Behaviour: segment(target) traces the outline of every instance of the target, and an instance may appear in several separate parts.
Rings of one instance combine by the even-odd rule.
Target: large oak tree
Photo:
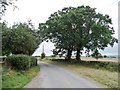
[[[85,49],[88,56],[90,51],[93,52],[92,56],[96,57],[96,59],[99,54],[99,50],[104,50],[108,45],[113,46],[115,42],[118,42],[118,40],[112,36],[114,34],[114,30],[112,26],[112,21],[109,15],[104,15],[95,11],[97,9],[87,6],[80,6],[76,8],[74,7],[64,8],[60,11],[53,13],[46,22],[47,23],[41,24],[39,25],[40,33],[42,33],[43,37],[44,40],[48,39],[55,43],[56,50],[53,51],[57,53],[55,54],[59,54],[59,52],[62,54],[66,53],[66,57],[69,59],[71,58],[72,52],[72,51],[76,51],[76,59],[79,60],[83,50]]]

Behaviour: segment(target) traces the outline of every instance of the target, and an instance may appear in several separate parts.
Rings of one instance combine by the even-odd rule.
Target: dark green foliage
[[[41,53],[41,59],[45,58],[45,53]]]
[[[99,58],[103,58],[103,56],[97,51],[99,50],[94,50],[96,51],[92,54],[90,55],[93,57],[97,59]]]
[[[105,55],[102,57],[106,58],[109,56]]]
[[[120,63],[112,62],[107,62],[93,61],[83,61],[78,63],[81,63],[79,64],[86,65],[90,65],[90,66],[100,69],[98,68],[103,68],[107,70],[113,71],[120,71],[120,70],[118,70],[118,67],[120,67]]]
[[[93,65],[96,67],[95,65],[98,65],[100,69],[101,68],[104,68],[111,71],[118,71],[118,67],[120,67],[120,63],[110,62],[97,62],[97,63]],[[120,70],[119,69],[119,71],[120,71]]]
[[[34,66],[37,66],[37,59],[35,57],[24,55],[11,55],[13,56],[8,56],[6,60],[6,62],[9,66],[11,69],[24,70],[28,69]]]
[[[33,66],[37,66],[37,58],[36,57],[30,56],[30,66],[32,67]]]
[[[102,57],[102,55],[100,55],[99,50],[104,50],[108,45],[113,46],[115,42],[118,43],[118,41],[117,39],[113,37],[114,31],[113,27],[111,26],[112,22],[111,17],[110,19],[109,15],[104,15],[97,12],[95,8],[92,8],[88,6],[79,6],[77,7],[67,7],[62,9],[61,11],[59,10],[51,15],[47,21],[45,22],[47,23],[40,23],[39,26],[39,30],[40,36],[42,33],[43,40],[51,40],[55,45],[55,49],[53,53],[58,55],[61,54],[65,54],[66,56],[66,58],[70,59],[73,51],[76,51],[76,59],[79,60],[83,50],[85,49],[86,50],[85,52],[89,57],[90,52],[94,53],[91,55],[97,59]]]
[[[10,53],[15,54],[21,54],[32,55],[36,48],[38,47],[39,43],[37,42],[38,40],[37,35],[36,35],[34,30],[32,31],[26,23],[18,23],[20,24],[16,24],[11,27],[13,28],[8,28],[6,24],[3,25],[4,24],[0,24],[2,25],[2,46],[3,55],[9,55]]]
[[[109,63],[106,68],[112,71],[119,71],[120,73],[119,67],[120,69],[120,63]]]

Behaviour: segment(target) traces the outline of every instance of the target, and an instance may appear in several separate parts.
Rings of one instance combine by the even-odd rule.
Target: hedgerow
[[[73,64],[84,65],[84,66],[88,66],[99,69],[103,68],[104,69],[111,71],[115,71],[120,72],[120,63],[118,62],[109,62],[95,61],[78,61],[74,59],[71,60],[71,62],[68,62],[68,60],[60,59],[52,59],[52,61],[65,62]]]
[[[22,55],[11,55],[13,56],[9,56],[6,58],[6,62],[11,69],[24,70],[28,69],[32,67],[37,66],[37,59],[36,58],[32,56]]]

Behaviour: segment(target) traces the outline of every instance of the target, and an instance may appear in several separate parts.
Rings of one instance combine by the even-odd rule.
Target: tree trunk
[[[66,58],[69,60],[71,59],[72,53],[72,49],[68,49]]]
[[[80,49],[77,49],[76,57],[77,58],[75,59],[80,61],[81,60],[80,55]]]

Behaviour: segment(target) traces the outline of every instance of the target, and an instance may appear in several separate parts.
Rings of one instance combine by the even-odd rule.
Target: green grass
[[[49,62],[53,64],[59,65],[69,70],[73,71],[73,72],[78,74],[79,75],[84,77],[84,76],[90,79],[94,79],[93,80],[98,82],[104,85],[106,86],[104,87],[111,88],[118,88],[118,72],[114,72],[112,71],[106,70],[102,68],[96,69],[98,68],[94,68],[94,66],[88,65],[83,65],[75,63],[71,63],[67,62],[51,60],[48,59],[44,60],[46,59],[42,60],[42,61]]]
[[[23,87],[35,77],[39,71],[40,67],[39,66],[35,66],[35,67],[28,69],[30,70],[24,71],[20,71],[22,72],[13,70],[5,69],[4,68],[2,79],[2,88],[22,88]]]

